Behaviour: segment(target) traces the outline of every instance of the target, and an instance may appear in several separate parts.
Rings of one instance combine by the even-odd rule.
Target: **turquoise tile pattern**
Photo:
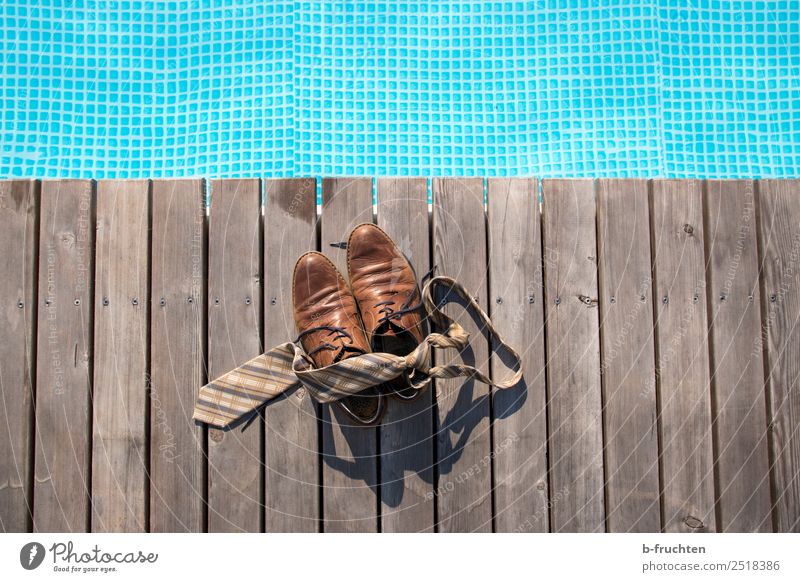
[[[361,1],[209,0],[177,1],[3,0],[0,16],[0,177],[124,177],[343,175],[534,175],[543,176],[800,177],[800,1],[643,0],[427,1]]]

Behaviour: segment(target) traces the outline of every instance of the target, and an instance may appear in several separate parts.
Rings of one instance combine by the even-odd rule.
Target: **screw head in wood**
[[[79,306],[81,304],[81,300],[79,299],[75,299],[74,301],[74,305]]]
[[[104,306],[108,306],[109,304],[110,303],[108,298],[106,297],[105,296],[102,300],[102,305]]]
[[[530,295],[528,298],[528,302],[529,304],[533,304],[535,301],[535,297],[534,295]]]
[[[24,307],[24,303],[22,301],[18,301],[17,306],[18,308],[22,309]]]
[[[694,228],[693,226],[689,224],[685,224],[683,228],[684,232],[690,235],[692,235],[694,232]]]
[[[245,299],[245,303],[246,305],[250,305],[252,301],[250,297],[246,297]]]
[[[613,304],[617,303],[616,302],[616,298],[612,296],[610,299],[610,303]]]
[[[191,304],[193,303],[193,299],[190,295],[190,297],[187,297],[187,303]]]
[[[555,305],[560,305],[561,301],[560,297],[556,297],[555,300]]]
[[[166,301],[165,298],[161,298],[159,302],[160,306],[162,306],[162,307],[166,305]]]
[[[272,305],[276,305],[277,303],[277,299],[278,298],[274,297],[271,299],[271,303]]]
[[[503,299],[501,297],[497,297],[496,299],[496,303],[498,304],[502,304],[503,303]]]
[[[662,303],[665,304],[669,303],[668,302],[668,296],[665,295],[662,299]]]
[[[138,298],[132,298],[131,302],[133,306],[138,306],[139,303]]]
[[[777,295],[773,293],[773,294],[770,295],[770,302],[775,303],[777,300]]]
[[[220,304],[220,300],[219,297],[215,297],[214,299],[214,303],[215,305],[219,305]]]

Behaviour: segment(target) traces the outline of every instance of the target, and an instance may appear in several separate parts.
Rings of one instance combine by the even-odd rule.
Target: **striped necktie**
[[[438,276],[427,281],[422,293],[425,310],[438,329],[444,329],[444,333],[430,333],[409,355],[401,356],[384,353],[368,353],[343,360],[322,368],[315,368],[299,342],[287,342],[278,345],[202,387],[195,405],[193,419],[218,428],[229,427],[238,421],[250,417],[262,405],[294,389],[304,389],[320,403],[331,403],[407,373],[412,387],[421,391],[434,378],[469,377],[500,389],[514,387],[521,379],[523,373],[518,353],[505,343],[493,327],[489,317],[459,283],[448,277]],[[463,350],[468,345],[469,335],[461,326],[442,312],[442,308],[457,299],[491,337],[497,350],[505,352],[510,363],[508,376],[497,383],[475,367],[463,364],[431,365],[432,348]]]

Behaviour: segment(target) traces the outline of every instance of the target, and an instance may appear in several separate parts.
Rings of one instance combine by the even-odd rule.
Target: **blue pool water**
[[[441,1],[284,1],[280,0],[176,1],[3,0],[0,38],[0,177],[280,176],[341,174],[738,177],[800,177],[800,1],[638,0]]]

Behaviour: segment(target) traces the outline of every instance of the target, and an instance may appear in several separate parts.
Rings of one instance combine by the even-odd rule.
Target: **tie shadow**
[[[377,473],[375,460],[376,456],[376,433],[374,427],[366,427],[354,425],[352,420],[337,406],[327,405],[327,411],[323,411],[321,426],[323,447],[322,454],[323,462],[332,469],[341,473],[351,480],[361,482],[377,493],[379,477]],[[347,444],[348,451],[336,451],[336,445],[333,425],[331,417],[335,417],[338,426],[337,430],[344,438]]]
[[[389,507],[398,507],[402,502],[406,490],[405,475],[411,471],[435,491],[444,478],[452,482],[451,474],[463,455],[474,432],[485,419],[499,419],[508,418],[521,408],[528,396],[528,387],[524,375],[517,384],[507,389],[495,389],[483,394],[476,394],[476,379],[450,379],[438,387],[439,398],[420,398],[412,403],[391,402],[392,406],[410,406],[407,418],[401,422],[413,423],[407,431],[397,431],[399,436],[391,442],[395,450],[402,453],[391,455],[391,468],[383,467],[385,479],[380,485],[381,501]],[[323,443],[330,443],[323,452],[323,462],[332,469],[342,473],[351,480],[364,483],[377,493],[380,476],[376,474],[375,432],[368,428],[354,426],[335,405],[331,410],[340,426],[340,430],[347,444],[348,451],[335,451],[333,428],[330,422],[322,420]],[[435,299],[439,305],[452,304],[462,307],[455,321],[463,320],[463,313],[470,318],[489,347],[489,357],[484,361],[476,362],[476,355],[471,342],[458,353],[437,351],[437,365],[460,362],[488,372],[491,355],[494,362],[494,378],[503,377],[507,370],[516,370],[516,358],[499,343],[488,328],[458,295],[445,289],[438,288]],[[386,464],[388,451],[381,450],[381,462]],[[431,463],[432,457],[436,459],[436,472]],[[482,430],[490,430],[488,421]],[[443,418],[441,412],[444,407],[447,411]],[[444,384],[448,393],[443,394]]]

